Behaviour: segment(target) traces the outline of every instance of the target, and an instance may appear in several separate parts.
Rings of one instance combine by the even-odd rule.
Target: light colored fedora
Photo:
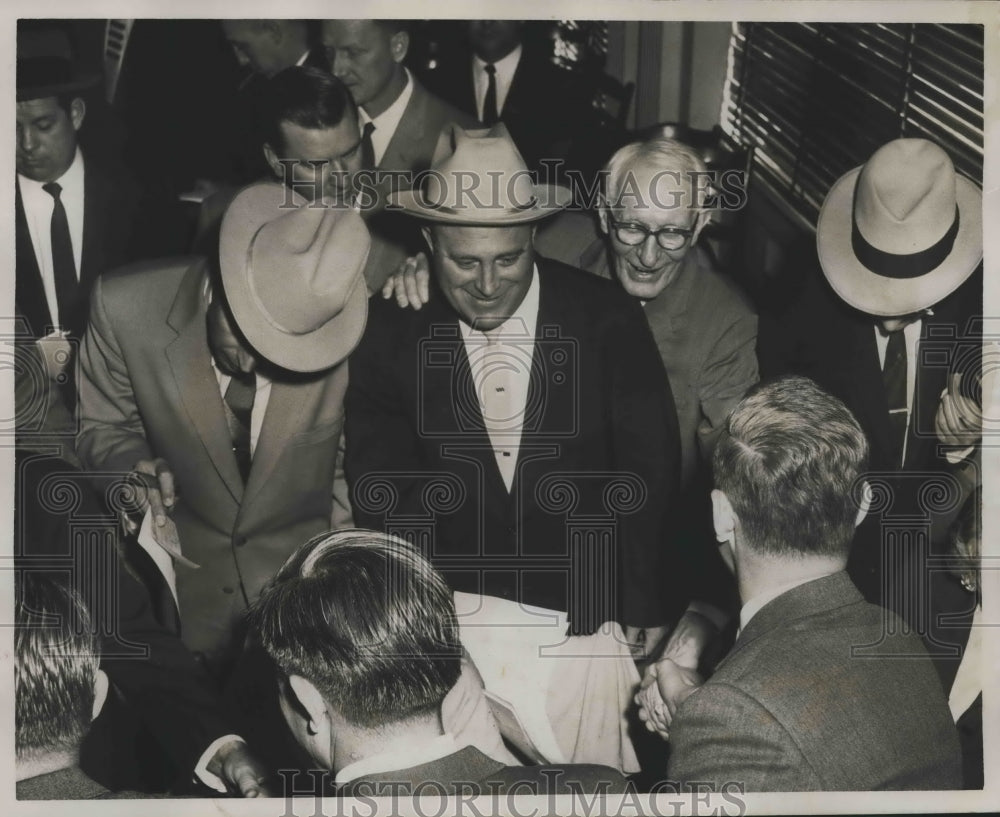
[[[444,223],[487,226],[507,226],[533,222],[559,211],[570,203],[572,193],[564,186],[535,184],[532,176],[503,123],[499,122],[488,130],[467,130],[452,124],[446,125],[439,137],[431,167],[424,175],[423,183],[411,190],[398,191],[389,197],[389,206],[426,220]]]
[[[359,214],[351,208],[313,206],[285,186],[272,182],[259,182],[242,189],[225,212],[220,233],[220,271],[227,301],[241,333],[261,356],[286,370],[309,373],[332,367],[346,358],[360,340],[367,318],[367,291],[363,274],[371,243],[369,233]]]
[[[821,207],[817,228],[817,248],[822,269],[831,286],[844,301],[863,312],[879,316],[903,316],[933,306],[958,288],[976,269],[982,258],[982,192],[971,180],[957,174],[947,153],[937,145],[924,139],[898,139],[885,144],[862,166],[849,171],[834,184]]]

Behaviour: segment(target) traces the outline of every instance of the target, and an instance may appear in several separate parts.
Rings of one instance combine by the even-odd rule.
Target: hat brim
[[[531,207],[513,211],[483,207],[479,208],[471,207],[461,211],[456,211],[434,207],[425,203],[419,190],[403,190],[390,195],[387,209],[399,211],[429,221],[459,225],[504,226],[528,223],[539,220],[556,213],[568,206],[572,199],[572,192],[567,188],[556,185],[533,185],[534,202]]]
[[[284,332],[272,325],[256,305],[245,270],[249,249],[254,238],[262,227],[276,218],[289,204],[300,207],[308,203],[302,196],[278,183],[258,182],[240,191],[227,209],[221,226],[219,258],[221,278],[228,305],[241,333],[260,356],[275,365],[292,372],[309,373],[331,368],[347,358],[361,339],[367,321],[368,295],[364,277],[360,271],[342,310],[323,325],[308,333],[295,335]]]
[[[16,88],[16,102],[20,102],[80,92],[93,88],[101,82],[101,76],[97,74],[85,74],[69,81]]]
[[[858,167],[841,177],[830,190],[821,208],[817,224],[817,249],[822,270],[834,291],[849,305],[866,313],[883,317],[890,317],[911,314],[933,306],[957,289],[977,268],[983,257],[982,218],[982,191],[971,180],[956,174],[956,196],[959,213],[959,229],[951,252],[939,266],[916,278],[897,279],[876,274],[862,264],[852,250],[853,211],[855,187],[862,168]]]

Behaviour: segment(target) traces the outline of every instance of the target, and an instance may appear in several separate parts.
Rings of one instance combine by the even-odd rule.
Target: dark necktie
[[[371,171],[375,170],[376,166],[374,148],[372,137],[375,127],[374,123],[370,121],[364,124],[361,143],[362,169]]]
[[[61,199],[61,187],[58,183],[52,182],[43,185],[43,190],[53,197],[54,203],[50,227],[53,268],[57,305],[59,316],[58,322],[63,329],[70,324],[74,309],[78,286],[77,272],[66,212]]]
[[[256,374],[252,373],[239,377],[232,377],[225,393],[224,400],[229,410],[227,415],[234,452],[240,472],[245,483],[249,475],[251,462],[251,418],[256,390]]]
[[[483,124],[487,126],[491,126],[497,122],[499,118],[497,102],[496,69],[493,64],[489,63],[483,67],[488,76],[488,82],[486,94],[484,99],[483,114]]]
[[[891,437],[889,441],[889,448],[897,467],[902,465],[908,418],[907,403],[907,356],[904,332],[900,330],[889,334],[883,370],[883,381],[888,405]]]

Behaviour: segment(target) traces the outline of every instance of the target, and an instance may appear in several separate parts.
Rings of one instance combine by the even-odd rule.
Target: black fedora
[[[68,35],[63,29],[52,27],[39,28],[19,26],[17,38],[17,63],[16,98],[17,102],[83,91],[98,84],[101,78],[99,73],[85,71],[75,59]]]

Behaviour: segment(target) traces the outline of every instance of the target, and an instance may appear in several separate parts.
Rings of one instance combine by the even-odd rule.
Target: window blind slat
[[[785,205],[813,223],[830,185],[846,171],[864,163],[879,146],[899,136],[918,136],[933,140],[947,150],[960,171],[979,181],[983,171],[983,26],[906,23],[885,24],[793,23],[736,23],[730,43],[730,75],[727,81],[723,128],[731,137],[756,146],[754,174],[784,199]]]

